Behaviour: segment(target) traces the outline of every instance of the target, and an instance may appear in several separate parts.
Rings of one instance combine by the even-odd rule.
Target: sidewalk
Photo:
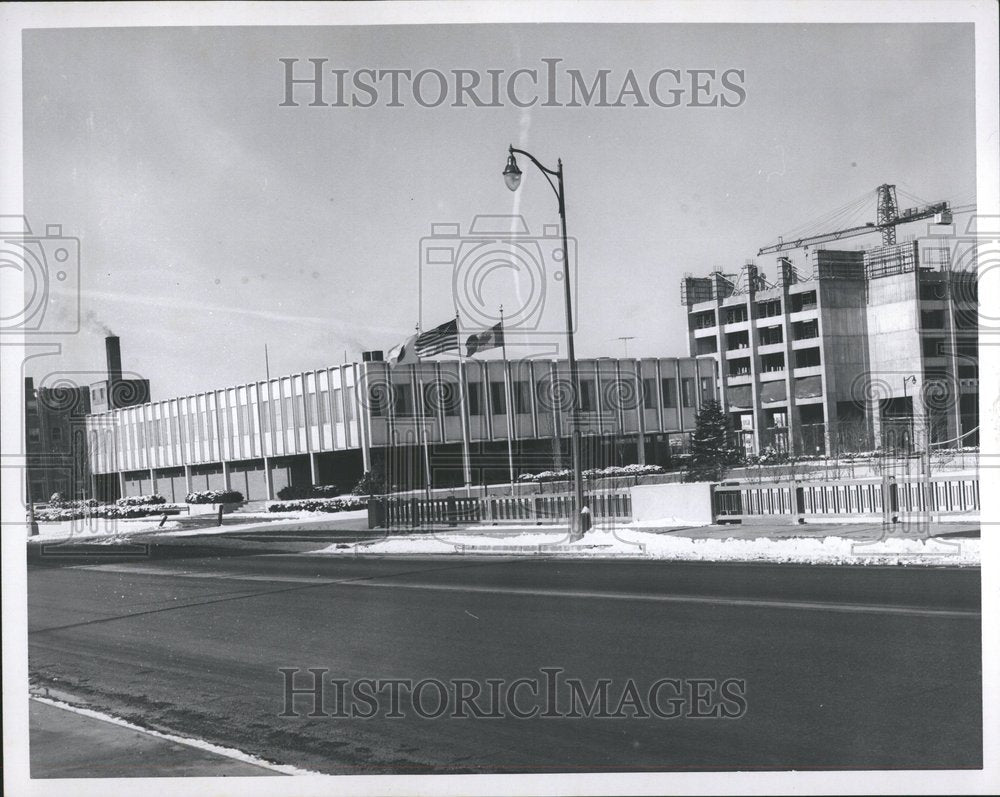
[[[29,701],[30,765],[32,778],[72,778],[232,776],[279,775],[276,771],[253,764],[86,715],[55,705],[33,699]]]

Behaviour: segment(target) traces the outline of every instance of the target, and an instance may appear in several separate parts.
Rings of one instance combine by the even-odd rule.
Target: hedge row
[[[338,485],[329,484],[327,485],[314,485],[306,487],[295,486],[289,485],[278,491],[277,495],[280,500],[286,500],[335,497],[341,494]]]
[[[341,498],[326,498],[292,500],[268,505],[268,512],[280,512],[299,511],[322,512],[331,513],[363,509],[367,506],[367,498],[359,497],[345,497]]]
[[[583,472],[584,479],[592,479],[639,476],[661,474],[665,472],[662,467],[655,465],[638,465],[634,464],[623,466],[611,466],[601,469],[588,469]],[[546,471],[534,474],[521,474],[517,480],[523,482],[542,482],[567,481],[572,479],[572,470],[567,469],[558,471]]]
[[[208,491],[193,492],[188,494],[185,499],[187,504],[239,503],[244,502],[244,496],[240,492],[232,490],[206,490]]]
[[[128,506],[137,506],[148,505],[165,504],[166,500],[164,496],[157,494],[148,495],[130,496],[117,499],[116,505],[125,507]]]
[[[161,504],[137,505],[124,506],[116,505],[60,507],[42,509],[35,511],[35,519],[40,522],[57,522],[96,518],[103,519],[130,519],[162,515],[166,511],[178,511],[183,508],[177,504]]]

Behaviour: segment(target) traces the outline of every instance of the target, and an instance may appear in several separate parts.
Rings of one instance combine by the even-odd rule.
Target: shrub
[[[316,498],[284,501],[280,503],[275,503],[268,506],[268,512],[308,511],[332,513],[362,509],[367,506],[367,498],[351,496],[339,498]]]
[[[645,465],[632,464],[624,466],[611,466],[601,469],[590,469],[583,471],[584,479],[592,479],[641,476],[648,475],[661,474],[665,472],[662,467],[655,465]],[[556,471],[545,471],[534,474],[521,474],[517,479],[521,482],[539,482],[537,483],[572,480],[572,471],[568,469]]]
[[[35,512],[35,519],[40,522],[55,522],[81,520],[94,518],[113,519],[129,519],[153,516],[158,516],[169,510],[177,511],[181,509],[180,505],[172,504],[120,505],[99,505],[92,499],[87,501],[67,502],[65,507],[52,507]]]
[[[301,499],[323,497],[333,497],[339,495],[339,488],[335,485],[314,485],[306,487],[288,485],[277,492],[279,500],[286,500]]]
[[[352,494],[357,496],[383,494],[384,492],[384,482],[381,474],[377,474],[372,471],[366,471],[352,490]]]
[[[165,504],[166,500],[162,495],[156,494],[149,495],[131,496],[117,499],[116,505],[124,507],[133,506]]]
[[[193,492],[188,494],[185,499],[187,504],[237,503],[243,503],[244,497],[240,492],[232,490],[206,490],[208,491]]]

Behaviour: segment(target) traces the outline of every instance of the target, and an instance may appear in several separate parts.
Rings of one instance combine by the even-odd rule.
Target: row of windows
[[[332,398],[332,417],[339,423],[353,420],[354,388],[348,387],[331,391],[325,390],[303,394],[297,390],[295,395],[282,395],[272,400],[262,400],[260,404],[261,415],[258,420],[256,402],[248,402],[245,394],[241,394],[239,403],[232,402],[233,406],[217,406],[214,394],[191,399],[187,408],[182,401],[171,413],[168,404],[160,405],[162,417],[143,420],[135,410],[121,416],[121,432],[127,446],[140,448],[166,446],[180,443],[182,439],[195,446],[219,438],[227,439],[232,443],[240,436],[256,436],[262,430],[267,433],[306,427],[306,408],[312,425],[329,423]]]
[[[391,408],[395,417],[408,417],[420,414],[435,415],[442,413],[447,417],[460,415],[460,398],[457,384],[423,385],[423,407],[414,406],[412,385],[398,384],[392,386],[393,391]],[[631,384],[612,382],[605,389],[605,401],[601,402],[605,410],[635,409],[639,399],[631,394]],[[570,396],[553,396],[551,383],[540,382],[536,386],[536,402],[538,412],[570,409]],[[531,414],[531,382],[516,380],[511,383],[511,397],[514,413],[519,414]],[[504,381],[489,381],[489,407],[492,415],[506,415],[508,407]],[[597,385],[594,379],[580,379],[580,410],[585,413],[598,411]],[[468,404],[470,417],[485,415],[484,382],[468,382]],[[676,408],[678,395],[676,378],[662,378],[660,388],[660,401],[663,408]],[[390,408],[383,385],[371,390],[370,399],[373,417],[388,417]],[[642,379],[642,401],[644,409],[655,409],[657,400],[656,379]],[[681,378],[681,406],[688,409],[695,406],[695,378]],[[701,377],[702,399],[711,398],[713,389],[711,377]]]

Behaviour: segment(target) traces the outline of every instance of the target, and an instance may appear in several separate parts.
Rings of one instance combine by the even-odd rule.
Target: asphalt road
[[[251,539],[190,538],[140,549],[102,548],[103,556],[46,556],[29,563],[29,655],[33,681],[145,726],[205,739],[283,763],[327,773],[494,772],[965,768],[982,766],[979,569],[827,567],[532,559],[342,559],[281,553]],[[365,714],[371,707],[352,692],[365,679],[440,680],[450,691],[424,690],[418,712],[404,686],[394,718],[386,686],[373,718],[335,716],[344,704]],[[308,667],[324,670],[324,716],[311,716],[312,694],[287,700],[281,667],[297,670],[295,686],[309,685]],[[567,679],[576,679],[588,695],[607,678],[608,718],[571,702]],[[455,680],[475,681],[483,690],[475,701],[480,718],[466,702],[459,717],[458,693],[474,690]],[[730,680],[728,701],[714,688],[682,679]],[[521,677],[538,683],[539,698],[523,683],[510,705],[511,684]],[[339,701],[331,679],[347,679],[345,701]],[[671,680],[652,702],[649,689],[662,678]],[[443,705],[443,716],[426,718]]]

